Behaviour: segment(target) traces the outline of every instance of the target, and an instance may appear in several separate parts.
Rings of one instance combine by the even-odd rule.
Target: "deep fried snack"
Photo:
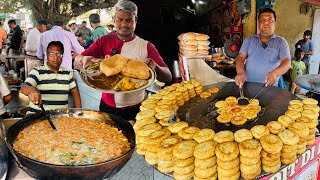
[[[201,178],[195,175],[194,174],[194,178],[193,176],[194,180],[216,180],[218,175],[217,174],[219,173],[215,173],[215,174],[208,178]]]
[[[293,156],[290,158],[285,158],[281,157],[281,163],[285,165],[289,165],[293,163],[297,160],[297,156],[295,156],[297,155]]]
[[[312,104],[317,105],[318,103],[318,101],[312,98],[306,98],[302,100],[302,103],[305,104]]]
[[[297,150],[297,144],[292,145],[288,145],[284,144],[282,149],[281,152],[296,152]]]
[[[290,118],[294,120],[300,117],[301,117],[301,113],[299,111],[293,110],[287,110],[289,111],[285,112],[285,115],[289,116]]]
[[[143,126],[137,130],[136,129],[136,134],[139,136],[147,136],[154,132],[155,131],[162,129],[161,125],[157,123],[150,123],[152,124],[148,124]]]
[[[242,141],[239,145],[240,154],[243,156],[250,158],[254,158],[258,156],[259,156],[260,153],[262,149],[262,147],[258,140],[253,139],[250,139]]]
[[[218,175],[225,176],[231,176],[235,174],[240,171],[239,165],[234,168],[232,169],[224,169],[223,167],[219,166],[218,167]]]
[[[175,173],[180,174],[186,174],[190,173],[194,171],[194,164],[190,164],[190,165],[182,167],[177,166],[173,166],[175,167],[173,168]]]
[[[258,170],[252,173],[252,170],[250,173],[246,173],[241,171],[241,177],[242,177],[247,180],[254,179],[260,175],[261,173],[261,166],[258,166]]]
[[[221,123],[229,123],[233,117],[232,114],[221,114],[217,117],[217,121]]]
[[[266,126],[262,125],[257,125],[253,127],[252,127],[250,131],[251,131],[252,134],[255,139],[259,139],[265,135],[268,135],[269,134],[269,130]]]
[[[225,131],[221,131],[217,133],[214,135],[214,139],[217,143],[221,143],[229,141],[231,142],[234,141],[234,137],[233,132],[226,130]]]
[[[100,67],[99,67],[102,73],[103,73],[107,76],[112,76],[120,73],[120,72],[126,64],[127,64],[128,60],[126,57],[119,55],[121,54],[117,54],[113,56],[104,60],[100,63]]]
[[[171,132],[172,133],[177,133],[182,129],[186,127],[188,127],[188,123],[183,121],[179,121],[181,122],[178,122],[170,126],[168,126],[168,128]]]
[[[297,104],[301,106],[305,105],[301,102],[303,101],[297,100],[292,100],[288,103],[291,105],[293,104]]]
[[[262,160],[262,165],[269,166],[274,166],[278,164],[280,160],[280,157],[279,159],[274,161],[270,161],[263,159]]]
[[[219,159],[217,159],[217,162],[218,166],[222,167],[224,169],[233,169],[238,166],[239,166],[240,162],[239,158],[238,157],[230,161],[223,161]]]
[[[212,166],[216,164],[217,160],[216,156],[213,156],[207,159],[197,159],[196,157],[194,161],[195,167],[200,167],[198,168],[204,169]]]
[[[162,110],[164,111],[160,111],[155,114],[155,117],[159,120],[169,117],[173,116],[174,112],[173,110]]]
[[[186,127],[182,129],[178,132],[178,136],[179,136],[184,139],[193,139],[194,134],[198,133],[200,130],[200,129],[194,126],[188,126],[190,127]]]
[[[168,137],[162,140],[160,144],[161,146],[160,152],[168,153],[172,153],[173,150],[175,146],[179,144],[182,140],[180,137],[176,136],[172,136]]]
[[[205,141],[212,140],[213,140],[215,133],[212,129],[201,129],[200,131],[195,134],[194,135],[193,137],[195,141],[198,141],[196,142],[201,143]]]
[[[160,129],[156,131],[155,131],[147,136],[147,138],[145,144],[151,144],[149,145],[158,144],[160,145],[161,141],[162,141],[167,138],[171,135],[171,132],[167,129]]]
[[[169,167],[173,167],[174,166],[174,162],[171,160],[162,160],[158,159],[158,167],[169,168]]]
[[[257,117],[257,113],[253,111],[249,110],[247,110],[241,115],[244,117],[250,120],[251,119],[253,119]]]
[[[267,124],[268,130],[269,128],[270,133],[275,134],[277,134],[285,129],[285,128],[280,122],[276,121],[271,121]]]
[[[290,124],[295,121],[288,116],[284,115],[283,115],[278,117],[278,121],[283,125],[284,125],[285,128],[287,128],[289,124]]]
[[[200,95],[201,98],[205,99],[210,97],[211,95],[211,93],[209,92],[201,92]]]
[[[303,107],[303,109],[310,109],[318,113],[319,113],[320,109],[318,105],[312,104],[305,104]]]
[[[187,180],[192,179],[193,175],[194,177],[194,172],[192,171],[191,173],[185,174],[179,174],[175,172],[173,172],[173,176],[175,180]]]
[[[213,156],[214,154],[215,156],[215,149],[217,145],[218,144],[214,141],[207,141],[203,142],[195,146],[194,153],[195,158],[200,159],[207,159]]]
[[[169,167],[165,167],[161,166],[158,165],[157,167],[158,171],[165,174],[169,174],[169,173],[173,172],[173,166]]]
[[[231,119],[231,123],[235,125],[242,125],[246,123],[247,119],[247,118],[240,116],[235,116]],[[235,108],[231,109],[231,112],[233,109]]]
[[[296,151],[292,151],[294,152],[281,152],[281,156],[280,154],[281,158],[283,158],[288,159],[292,157],[292,156],[296,156]]]
[[[124,76],[140,79],[145,80],[149,78],[150,76],[150,72],[148,67],[147,64],[141,61],[135,60],[131,60],[122,68],[121,73]]]
[[[192,140],[185,140],[183,141],[176,146],[173,151],[173,155],[176,157],[180,159],[185,159],[193,156],[194,149],[197,144],[198,143]]]
[[[221,180],[238,180],[240,177],[240,171],[238,171],[238,172],[234,174],[229,176],[225,176],[221,174],[218,173],[218,179]]]
[[[294,133],[300,137],[302,137],[303,138],[308,136],[309,134],[309,130],[307,126],[303,123],[299,122],[296,122],[289,124],[288,129],[292,131]]]
[[[191,157],[185,159],[181,159],[175,158],[173,159],[175,166],[180,167],[185,167],[190,165],[194,163],[195,159],[192,155]]]
[[[285,129],[285,130],[278,133],[278,135],[282,141],[284,143],[282,144],[289,145],[296,145],[299,141],[299,136],[292,132],[291,130]]]
[[[157,104],[144,104],[140,106],[140,110],[142,111],[147,110],[155,110],[155,109],[157,106]]]
[[[257,99],[250,99],[249,101],[250,105],[259,105],[259,100]]]
[[[304,109],[303,108],[301,105],[295,104],[290,105],[288,106],[288,110],[292,110],[300,112]]]
[[[217,165],[212,165],[214,166],[204,169],[200,169],[202,168],[195,167],[194,170],[195,175],[201,178],[208,178],[212,176],[217,173]]]
[[[280,159],[280,152],[278,153],[269,153],[263,150],[261,152],[262,159],[269,161],[276,161]]]
[[[136,130],[140,128],[145,125],[153,123],[157,122],[155,121],[157,120],[153,117],[146,117],[148,118],[141,119],[136,121],[133,127],[134,127],[135,131]]]
[[[261,156],[260,153],[257,157],[251,158],[240,155],[240,162],[247,165],[252,165],[257,164],[260,160]]]
[[[253,136],[250,130],[244,129],[239,129],[241,130],[237,130],[234,134],[235,140],[238,144],[239,143],[245,140],[249,139],[253,139]]]
[[[277,135],[269,134],[267,135],[266,135],[262,137],[261,136],[260,142],[262,146],[263,149],[267,152],[272,153],[276,153],[280,152],[283,146],[283,144],[281,140]]]
[[[308,109],[303,109],[305,110],[301,111],[301,115],[307,117],[311,118],[313,120],[317,120],[319,115],[319,113],[312,111],[314,110]]]
[[[227,105],[229,104],[225,101],[219,101],[215,103],[215,107],[220,108],[229,106]]]
[[[279,163],[277,165],[273,166],[268,166],[262,165],[262,170],[266,172],[267,173],[273,173],[277,172],[280,168],[281,167],[281,163],[279,160]]]
[[[254,172],[258,171],[261,166],[261,161],[259,160],[256,164],[252,165],[248,165],[241,163],[240,166],[240,171],[244,173],[249,174],[252,172]]]
[[[224,142],[222,143],[217,145],[215,151],[217,158],[223,161],[230,161],[238,157],[239,152],[238,145],[234,142]]]
[[[213,94],[215,94],[219,92],[219,88],[215,87],[211,87],[211,89],[210,87],[208,91]]]
[[[231,114],[235,116],[240,115],[241,115],[243,111],[241,107],[233,107],[233,109],[232,107],[230,111],[231,113]]]
[[[157,113],[156,112],[155,110],[143,110],[145,111],[140,111],[136,116],[136,120],[139,120],[150,117],[155,117],[153,116]]]

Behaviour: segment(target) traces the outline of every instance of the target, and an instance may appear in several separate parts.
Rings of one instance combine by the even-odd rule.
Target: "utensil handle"
[[[256,98],[261,92],[266,85],[266,84],[265,82],[258,92],[252,99]]]
[[[244,97],[243,88],[241,87],[239,87],[240,97]]]
[[[21,164],[13,149],[13,148],[9,142],[7,140],[6,132],[6,128],[4,122],[2,118],[0,118],[0,130],[3,137],[5,143],[8,149],[14,158],[17,163],[17,165],[31,176],[34,177],[36,177],[36,174],[32,171],[31,171]]]

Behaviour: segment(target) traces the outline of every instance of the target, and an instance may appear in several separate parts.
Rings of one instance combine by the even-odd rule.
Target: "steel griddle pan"
[[[265,125],[269,122],[275,120],[286,112],[290,100],[299,99],[298,97],[292,94],[288,91],[273,86],[264,88],[257,98],[259,100],[262,107],[262,112],[258,118],[253,121],[248,121],[243,125],[239,126],[231,124],[226,124],[220,123],[216,121],[216,116],[209,113],[214,106],[214,103],[218,100],[222,100],[229,96],[239,97],[239,89],[237,85],[233,82],[224,82],[205,86],[204,91],[214,86],[219,88],[221,90],[216,94],[207,99],[202,99],[198,96],[195,98],[191,98],[190,101],[186,102],[185,105],[179,108],[177,116],[182,120],[188,122],[190,126],[195,126],[201,128],[208,128],[212,129],[217,132],[224,130],[230,130],[234,132],[240,129],[250,129],[256,125]],[[259,90],[264,85],[260,83],[246,82],[243,88],[245,97],[252,98]]]

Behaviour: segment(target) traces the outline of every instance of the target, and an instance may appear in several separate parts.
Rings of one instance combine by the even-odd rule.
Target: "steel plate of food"
[[[120,170],[132,155],[135,145],[135,134],[130,123],[117,116],[106,114],[98,111],[78,109],[63,109],[49,111],[53,121],[58,131],[52,130],[47,120],[40,114],[35,114],[27,116],[10,127],[5,135],[8,147],[14,155],[15,159],[26,172],[33,177],[38,178],[51,178],[76,179],[102,179],[111,176]]]
[[[85,69],[80,71],[80,75],[83,82],[90,87],[102,92],[115,93],[129,93],[143,90],[150,86],[154,82],[155,78],[155,71],[143,62],[138,60],[131,60],[124,57],[118,54],[117,54],[109,58],[105,59],[98,63],[91,64]]]

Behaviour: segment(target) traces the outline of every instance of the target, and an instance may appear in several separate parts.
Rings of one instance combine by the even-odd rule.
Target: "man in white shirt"
[[[76,23],[72,23],[68,26],[70,27],[70,32],[74,33],[74,35],[77,30],[77,24]]]
[[[9,89],[7,84],[1,73],[0,74],[0,98],[1,96],[0,101],[0,117],[4,119],[5,119],[9,118],[8,113],[7,115],[6,108],[4,106],[11,101],[13,97],[10,90]]]
[[[31,30],[28,35],[27,37],[25,49],[26,50],[26,54],[32,56],[36,56],[38,47],[39,45],[41,35],[45,30],[46,32],[47,26],[47,22],[43,20],[39,20],[37,23],[37,27]]]

